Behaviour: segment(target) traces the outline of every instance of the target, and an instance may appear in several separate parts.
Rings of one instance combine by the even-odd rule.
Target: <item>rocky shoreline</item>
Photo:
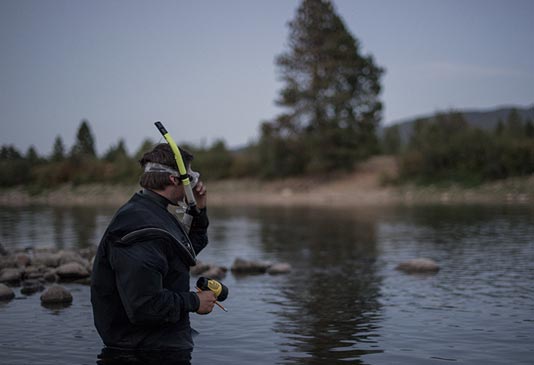
[[[9,301],[16,297],[13,287],[21,287],[20,293],[27,296],[40,292],[44,293],[40,296],[42,306],[69,306],[73,300],[72,294],[60,284],[65,283],[75,283],[83,285],[90,285],[92,266],[96,252],[96,247],[92,247],[78,250],[57,250],[45,248],[31,248],[12,250],[6,250],[0,243],[0,301]],[[267,274],[274,275],[290,273],[292,267],[287,263],[275,263],[264,261],[245,260],[237,257],[229,270],[235,275]],[[198,261],[191,269],[192,276],[203,276],[214,279],[220,280],[224,278],[228,271],[226,267]]]

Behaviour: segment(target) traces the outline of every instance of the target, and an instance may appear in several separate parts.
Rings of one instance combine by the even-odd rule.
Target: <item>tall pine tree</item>
[[[61,161],[65,158],[65,148],[62,139],[60,135],[57,135],[54,142],[53,149],[51,157],[51,160],[56,162]]]
[[[76,141],[72,149],[72,156],[77,157],[96,157],[95,146],[95,141],[92,133],[89,126],[89,122],[86,120],[82,120],[77,132]]]
[[[378,98],[381,88],[379,80],[383,70],[375,64],[372,57],[360,54],[359,43],[346,28],[341,18],[337,15],[331,2],[327,0],[303,0],[297,11],[295,19],[289,23],[289,50],[278,57],[277,62],[285,86],[281,91],[278,104],[286,109],[284,113],[262,127],[262,138],[260,142],[260,150],[277,148],[281,150],[266,155],[290,156],[295,153],[300,154],[299,158],[292,158],[297,166],[288,166],[281,170],[283,174],[306,172],[324,172],[336,169],[351,169],[355,162],[377,151],[378,145],[375,130],[381,116],[382,105]]]

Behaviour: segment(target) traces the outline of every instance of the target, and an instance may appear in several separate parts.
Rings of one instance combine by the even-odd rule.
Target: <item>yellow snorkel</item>
[[[187,203],[187,207],[182,221],[187,234],[189,232],[193,218],[193,216],[198,214],[198,210],[187,170],[179,149],[174,140],[159,120],[155,125],[168,143],[172,150],[178,167],[179,177],[183,185]]]

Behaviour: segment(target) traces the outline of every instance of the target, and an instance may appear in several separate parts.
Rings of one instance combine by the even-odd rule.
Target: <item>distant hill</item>
[[[454,109],[453,111],[461,113],[469,125],[485,130],[494,130],[501,119],[504,123],[513,109],[517,111],[523,120],[530,119],[534,121],[534,104],[529,107],[518,107],[506,106],[488,110],[460,110]],[[430,119],[434,117],[436,113],[424,115],[391,122],[386,125],[381,127],[379,134],[381,136],[384,129],[394,125],[398,125],[401,139],[404,143],[408,141],[411,135],[413,129],[414,123],[417,119]]]

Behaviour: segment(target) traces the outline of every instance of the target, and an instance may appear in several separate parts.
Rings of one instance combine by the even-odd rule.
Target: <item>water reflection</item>
[[[270,216],[262,218],[261,236],[265,251],[273,253],[277,260],[290,262],[296,267],[281,292],[280,309],[276,313],[280,319],[275,323],[274,330],[289,339],[286,350],[285,362],[294,364],[327,363],[332,364],[342,360],[360,364],[359,355],[384,351],[378,348],[375,330],[380,318],[379,290],[381,279],[377,272],[378,254],[376,240],[376,222],[357,212],[294,209],[289,211],[278,210]]]
[[[75,245],[76,248],[86,248],[93,245],[97,244],[95,237],[95,231],[97,219],[97,215],[94,209],[89,209],[82,207],[74,207],[71,211],[72,222],[73,221],[72,225],[75,231],[76,236]]]
[[[3,245],[8,248],[45,247],[54,247],[58,249],[71,248],[85,248],[97,244],[114,211],[114,208],[86,207],[56,207],[33,206],[24,208],[8,207],[0,207],[0,239]]]
[[[55,246],[59,249],[65,249],[65,228],[67,224],[66,219],[66,213],[64,208],[55,207],[52,212],[53,218],[53,226]]]

